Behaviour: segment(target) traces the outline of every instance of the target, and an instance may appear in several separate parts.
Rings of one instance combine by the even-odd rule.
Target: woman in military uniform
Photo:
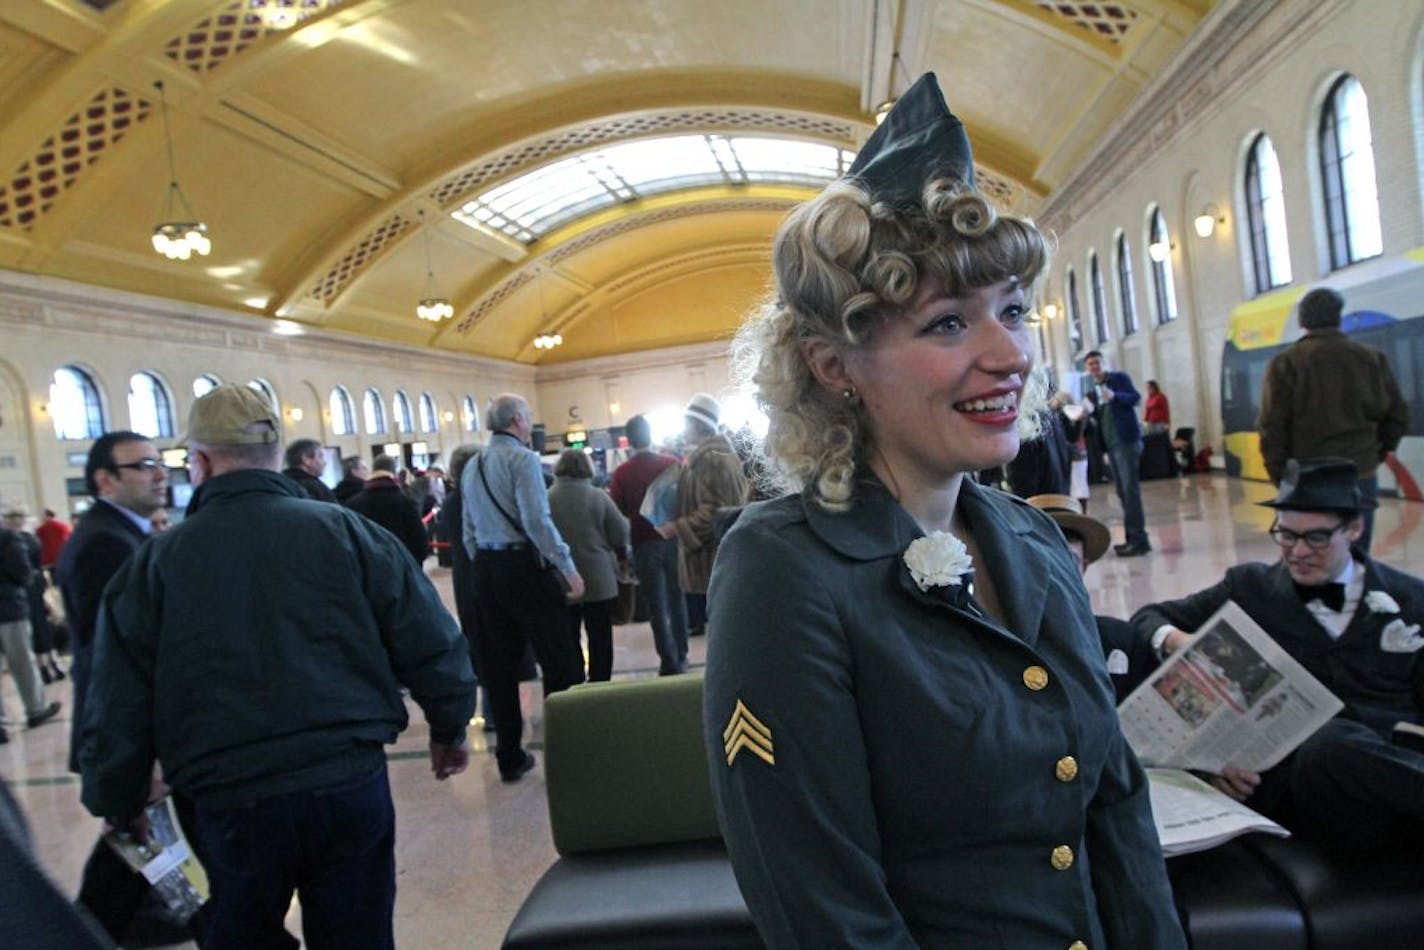
[[[977,486],[967,474],[1007,462],[1018,452],[1020,418],[1033,418],[1028,294],[1047,261],[1044,239],[1029,222],[997,214],[974,189],[968,140],[930,74],[911,89],[872,136],[843,181],[791,214],[775,241],[778,299],[741,329],[736,357],[770,417],[765,460],[790,494],[748,508],[722,545],[712,579],[705,715],[716,805],[739,883],[763,938],[773,947],[1174,948],[1184,946],[1153,825],[1145,778],[1120,732],[1088,599],[1061,533],[1045,515],[1006,495]]]

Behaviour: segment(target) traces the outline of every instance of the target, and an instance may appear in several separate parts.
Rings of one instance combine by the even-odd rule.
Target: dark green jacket
[[[424,711],[435,741],[459,742],[474,708],[474,681],[465,643],[431,583],[392,536],[346,508],[308,500],[296,484],[274,471],[246,470],[215,477],[199,487],[182,523],[140,548],[108,585],[99,614],[81,757],[84,805],[97,816],[124,818],[141,809],[156,756],[170,785],[215,808],[323,786],[384,763],[383,749],[408,723],[399,688],[404,683]]]
[[[915,587],[901,556],[921,531],[878,481],[859,481],[852,510],[832,515],[797,495],[751,506],[721,544],[711,583],[704,721],[715,803],[739,884],[763,937],[771,947],[847,947],[1070,948],[1183,948],[1153,821],[1146,779],[1122,736],[1089,600],[1062,536],[1047,516],[1008,496],[964,481],[959,503],[1004,607],[1007,629]]]

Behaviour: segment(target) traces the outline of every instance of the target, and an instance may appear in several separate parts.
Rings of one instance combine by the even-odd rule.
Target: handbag
[[[505,510],[491,490],[483,469],[483,454],[477,461],[477,470],[487,495],[497,510],[515,532],[525,539],[532,554],[532,567],[548,574],[560,592],[566,595],[570,588],[564,573],[555,565],[547,561],[532,540],[519,524]]]
[[[637,593],[638,581],[627,561],[620,561],[617,579],[617,594],[612,610],[612,624],[622,625],[634,622],[637,604]]]

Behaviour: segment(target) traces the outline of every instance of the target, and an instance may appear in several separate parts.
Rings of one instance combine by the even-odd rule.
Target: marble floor
[[[475,753],[469,772],[441,784],[431,778],[426,755],[427,731],[417,709],[412,709],[412,726],[389,751],[390,771],[398,812],[396,937],[400,947],[495,948],[527,892],[556,856],[549,835],[542,767],[517,784],[502,785],[478,727],[470,731]],[[1143,483],[1143,495],[1154,552],[1142,558],[1120,559],[1111,554],[1089,569],[1086,579],[1097,613],[1125,616],[1144,603],[1183,595],[1216,581],[1227,566],[1246,560],[1273,560],[1277,553],[1266,534],[1272,513],[1254,504],[1271,496],[1270,487],[1213,474]],[[65,770],[68,738],[69,683],[49,687],[50,696],[66,703],[60,719],[31,731],[11,727],[12,742],[0,747],[0,777],[11,783],[29,819],[41,861],[61,890],[73,894],[99,824],[79,806],[77,780]],[[1385,499],[1376,517],[1374,556],[1411,573],[1424,573],[1424,506]],[[657,662],[646,623],[615,627],[615,677],[653,676]],[[542,743],[542,701],[536,684],[525,684],[523,698],[530,747],[539,756]],[[1122,540],[1120,509],[1108,485],[1095,486],[1089,512],[1113,525],[1114,541]],[[0,692],[12,720],[21,708],[10,678],[5,676]],[[449,572],[430,563],[429,574],[449,601]],[[705,641],[693,640],[691,660],[700,667],[705,654]],[[298,909],[289,920],[296,934]]]

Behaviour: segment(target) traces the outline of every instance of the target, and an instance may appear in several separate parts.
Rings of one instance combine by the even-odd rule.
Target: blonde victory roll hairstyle
[[[803,355],[803,343],[819,337],[845,349],[864,346],[875,323],[900,316],[914,299],[922,281],[931,280],[955,297],[1014,277],[1031,297],[1036,279],[1044,272],[1049,255],[1047,240],[1029,220],[999,214],[972,186],[955,177],[929,180],[917,205],[895,207],[876,201],[852,179],[834,183],[814,199],[794,209],[780,227],[774,245],[775,298],[752,315],[739,330],[732,345],[733,378],[752,392],[770,421],[757,468],[766,487],[774,491],[805,491],[829,511],[850,507],[855,469],[869,448],[870,435],[859,403],[827,390],[815,379]],[[1048,392],[1042,373],[1033,371],[1020,398],[1020,437],[1034,437]]]

